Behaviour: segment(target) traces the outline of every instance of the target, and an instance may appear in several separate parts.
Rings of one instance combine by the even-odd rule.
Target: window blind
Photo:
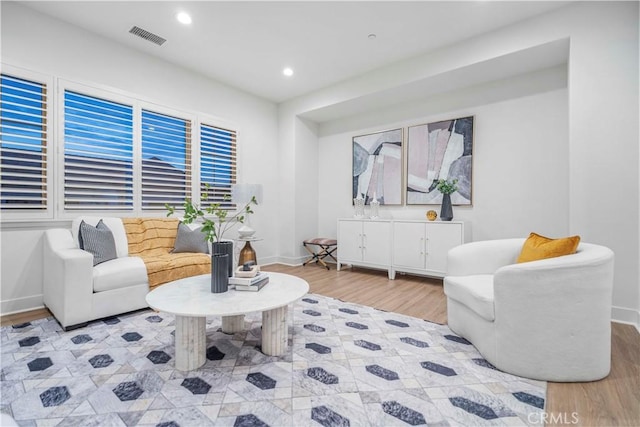
[[[165,209],[165,204],[180,206],[184,200],[191,197],[191,121],[142,109],[142,209]]]
[[[235,205],[230,200],[232,184],[236,184],[236,131],[225,129],[205,124],[200,124],[200,187],[201,195],[206,196],[201,206],[207,206],[213,203],[221,203],[222,208],[234,209]]]
[[[46,210],[48,197],[47,168],[48,157],[47,144],[48,123],[47,118],[47,89],[46,84],[2,74],[0,78],[0,167],[1,171],[0,204],[2,210]]]
[[[68,210],[89,210],[94,209],[117,210],[133,210],[133,107],[115,102],[71,91],[65,89],[64,96],[64,208]]]

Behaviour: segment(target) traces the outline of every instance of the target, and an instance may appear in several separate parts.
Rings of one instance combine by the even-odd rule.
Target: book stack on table
[[[269,282],[269,275],[265,272],[259,272],[257,275],[251,278],[231,277],[229,279],[229,285],[234,285],[237,291],[259,291],[263,287]]]

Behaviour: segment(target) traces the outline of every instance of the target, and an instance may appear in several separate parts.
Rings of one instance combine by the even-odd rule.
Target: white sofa
[[[502,371],[533,379],[561,382],[588,381],[598,380],[608,375],[610,368],[611,324],[611,307],[614,254],[609,248],[581,242],[575,254],[537,261],[515,264],[525,239],[505,239],[469,243],[450,250],[448,254],[448,272],[444,279],[444,291],[447,297],[448,323],[451,330],[470,341],[489,362]]]
[[[146,267],[141,258],[128,256],[128,241],[121,218],[105,217],[80,217],[73,220],[71,229],[50,229],[45,232],[44,241],[44,303],[65,330],[84,325],[88,321],[111,316],[147,307],[145,297],[149,290],[149,285]],[[113,232],[118,258],[93,266],[93,255],[78,248],[78,234],[80,222],[84,220],[95,227],[101,218],[105,224]]]

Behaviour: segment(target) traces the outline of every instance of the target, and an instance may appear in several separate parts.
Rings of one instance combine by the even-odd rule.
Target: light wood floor
[[[600,381],[587,383],[549,383],[546,410],[549,417],[547,425],[608,426],[640,426],[640,336],[634,326],[612,323],[612,370],[608,377]],[[354,268],[337,272],[332,265],[330,272],[320,266],[292,267],[277,264],[264,267],[264,270],[293,274],[303,278],[309,282],[310,292],[424,319],[439,323],[446,323],[446,299],[443,293],[441,281],[408,275],[397,275],[395,281],[388,280],[386,272]],[[2,326],[21,323],[50,315],[46,308],[25,313],[1,317]]]

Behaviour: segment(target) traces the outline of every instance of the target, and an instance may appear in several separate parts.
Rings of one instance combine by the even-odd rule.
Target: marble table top
[[[287,305],[298,300],[308,293],[310,287],[306,281],[298,277],[282,273],[268,272],[270,282],[257,292],[229,290],[223,293],[211,293],[210,288],[211,274],[200,275],[182,279],[165,284],[159,286],[147,294],[146,300],[150,307],[157,310],[178,315],[191,317],[220,316],[231,316],[269,310]]]

